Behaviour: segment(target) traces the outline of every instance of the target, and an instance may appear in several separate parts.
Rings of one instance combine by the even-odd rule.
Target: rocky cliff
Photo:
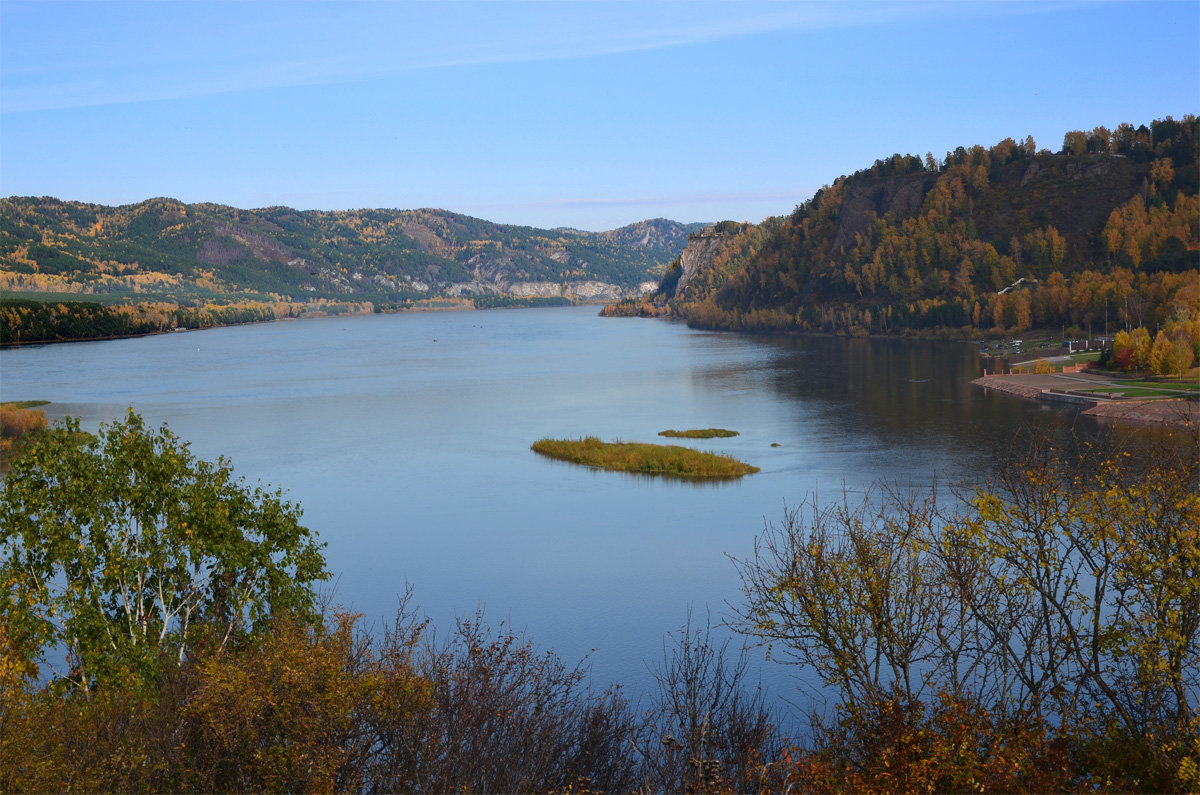
[[[921,206],[927,192],[936,181],[936,174],[919,173],[866,182],[854,183],[849,186],[840,208],[837,231],[832,245],[833,251],[844,251],[854,244],[856,235],[864,233],[874,217],[883,217],[890,213],[902,217],[916,212]]]
[[[698,274],[710,268],[716,255],[727,245],[726,236],[709,228],[692,238],[680,254],[678,280],[667,297],[672,300],[683,301],[693,300],[697,297],[692,289]]]

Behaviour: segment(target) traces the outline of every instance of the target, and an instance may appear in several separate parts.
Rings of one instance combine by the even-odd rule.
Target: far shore
[[[543,308],[516,305],[479,308],[468,301],[451,301],[447,298],[447,303],[419,303],[410,305],[357,311],[330,312],[317,310],[297,317],[284,317],[183,328],[167,328],[131,334],[31,340],[18,340],[0,343],[0,349],[23,347],[37,345],[131,339],[175,333],[201,331],[217,328],[302,320],[344,317],[361,317],[376,314],[422,313],[431,312],[476,312],[512,309]],[[599,306],[597,302],[588,301],[567,305],[572,306]]]
[[[117,340],[122,339],[133,339],[168,334],[201,331],[212,329],[307,319],[318,316],[313,315],[303,318],[295,318],[289,317],[247,321],[192,328],[170,328],[131,334],[35,340],[22,340],[0,343],[0,349],[23,347],[37,345]]]

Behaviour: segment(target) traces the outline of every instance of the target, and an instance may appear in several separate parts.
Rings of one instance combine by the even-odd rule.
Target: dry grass
[[[541,439],[530,446],[533,451],[552,458],[612,470],[697,479],[731,479],[758,472],[758,468],[729,457],[679,446],[618,442],[603,442],[594,436],[580,439]]]

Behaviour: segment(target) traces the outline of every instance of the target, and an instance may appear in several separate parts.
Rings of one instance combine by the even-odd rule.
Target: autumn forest
[[[940,158],[897,154],[835,181],[787,215],[756,224],[723,223],[714,228],[716,238],[690,272],[677,261],[653,296],[610,309],[613,313],[673,314],[698,327],[749,330],[801,330],[858,333],[936,332],[966,335],[1019,333],[1035,327],[1054,329],[1071,337],[1112,333],[1122,328],[1147,327],[1154,333],[1173,319],[1186,323],[1200,305],[1197,178],[1198,121],[1187,118],[1066,133],[1060,150],[1039,149],[1031,137],[1019,142],[1009,138],[991,147],[960,147]]]

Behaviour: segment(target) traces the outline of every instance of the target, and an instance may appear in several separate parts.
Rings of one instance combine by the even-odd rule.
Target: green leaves
[[[215,644],[224,645],[238,633],[251,632],[277,609],[316,618],[313,582],[326,577],[321,547],[300,521],[301,510],[280,495],[243,484],[226,459],[200,462],[166,426],[154,432],[131,410],[124,419],[101,427],[98,436],[84,435],[75,419],[46,434],[12,466],[0,500],[0,578],[14,584],[15,597],[9,623],[29,655],[50,663],[53,648],[66,648],[68,665],[50,664],[57,675],[84,690],[112,677],[147,676],[166,660],[182,661],[199,625]]]

